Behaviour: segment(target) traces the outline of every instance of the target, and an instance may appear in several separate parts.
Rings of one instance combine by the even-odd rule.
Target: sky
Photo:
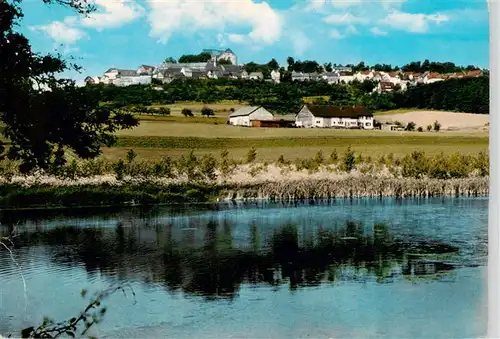
[[[184,54],[196,54],[205,48],[230,48],[236,53],[239,63],[266,63],[274,57],[280,64],[286,64],[287,57],[291,56],[298,60],[315,60],[321,63],[330,62],[340,64],[364,62],[371,65],[378,63],[401,65],[417,60],[450,61],[460,65],[472,64],[484,68],[489,68],[489,30],[487,2],[483,0],[216,0],[93,0],[98,10],[86,18],[61,5],[47,5],[41,0],[24,0],[22,7],[24,14],[20,29],[30,40],[34,51],[42,53],[58,51],[68,58],[73,57],[84,70],[82,74],[68,72],[67,76],[81,82],[86,75],[100,75],[109,68],[137,69],[140,64],[157,65],[170,56],[177,58]]]

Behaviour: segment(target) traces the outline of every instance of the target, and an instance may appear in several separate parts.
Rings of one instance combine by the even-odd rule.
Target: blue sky
[[[177,58],[183,54],[199,53],[203,48],[230,48],[237,54],[239,64],[253,61],[263,63],[274,57],[283,64],[289,55],[301,60],[305,59],[344,64],[364,61],[369,64],[386,63],[401,65],[414,60],[450,61],[464,65],[473,64],[482,67],[489,67],[489,31],[487,1],[433,0],[270,0],[266,1],[258,0],[95,0],[98,10],[89,17],[85,18],[66,8],[56,5],[46,5],[40,0],[24,0],[23,7],[25,16],[21,28],[36,52],[50,52],[57,49],[66,55],[75,57],[85,70],[84,74],[68,74],[80,81],[87,75],[101,75],[107,68],[115,67],[136,69],[140,64],[156,65],[168,56]]]

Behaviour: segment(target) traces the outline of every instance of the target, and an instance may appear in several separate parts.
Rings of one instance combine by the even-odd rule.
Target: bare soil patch
[[[441,130],[456,131],[488,131],[489,115],[483,114],[458,113],[454,112],[433,111],[412,111],[404,113],[381,115],[375,118],[382,122],[394,122],[398,121],[405,124],[413,121],[417,127],[423,127],[425,131],[426,125],[431,125],[437,120],[441,125]]]

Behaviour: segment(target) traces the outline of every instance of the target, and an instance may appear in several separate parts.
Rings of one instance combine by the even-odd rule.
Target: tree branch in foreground
[[[87,306],[78,316],[62,322],[56,323],[52,320],[48,318],[44,318],[42,324],[36,328],[34,327],[29,327],[22,330],[21,335],[22,338],[58,338],[64,335],[72,337],[76,337],[79,327],[83,324],[83,328],[79,334],[80,336],[84,336],[93,325],[101,322],[105,314],[107,309],[101,304],[102,300],[114,293],[121,290],[126,297],[125,288],[129,288],[134,298],[134,305],[136,302],[135,293],[132,287],[128,285],[113,287],[100,292],[96,293]],[[87,292],[84,288],[81,292],[82,297],[86,296]]]

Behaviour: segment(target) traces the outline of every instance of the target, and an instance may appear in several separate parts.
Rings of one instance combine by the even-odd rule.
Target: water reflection
[[[419,241],[393,236],[386,224],[376,224],[369,228],[356,221],[349,220],[333,228],[319,228],[313,232],[301,232],[298,226],[292,223],[283,224],[268,235],[261,232],[263,226],[250,222],[246,236],[235,233],[231,221],[214,219],[204,223],[199,221],[180,227],[169,224],[127,225],[120,222],[113,228],[61,226],[50,229],[36,228],[25,229],[18,234],[15,244],[17,248],[41,246],[46,249],[51,261],[65,267],[83,266],[90,276],[98,274],[122,281],[140,281],[144,283],[164,286],[169,291],[179,291],[208,298],[233,298],[237,296],[241,283],[277,285],[287,284],[291,290],[344,281],[389,283],[399,278],[415,280],[428,279],[439,279],[453,271],[457,264],[458,248],[435,241]],[[4,235],[8,233],[9,229],[3,229]]]

